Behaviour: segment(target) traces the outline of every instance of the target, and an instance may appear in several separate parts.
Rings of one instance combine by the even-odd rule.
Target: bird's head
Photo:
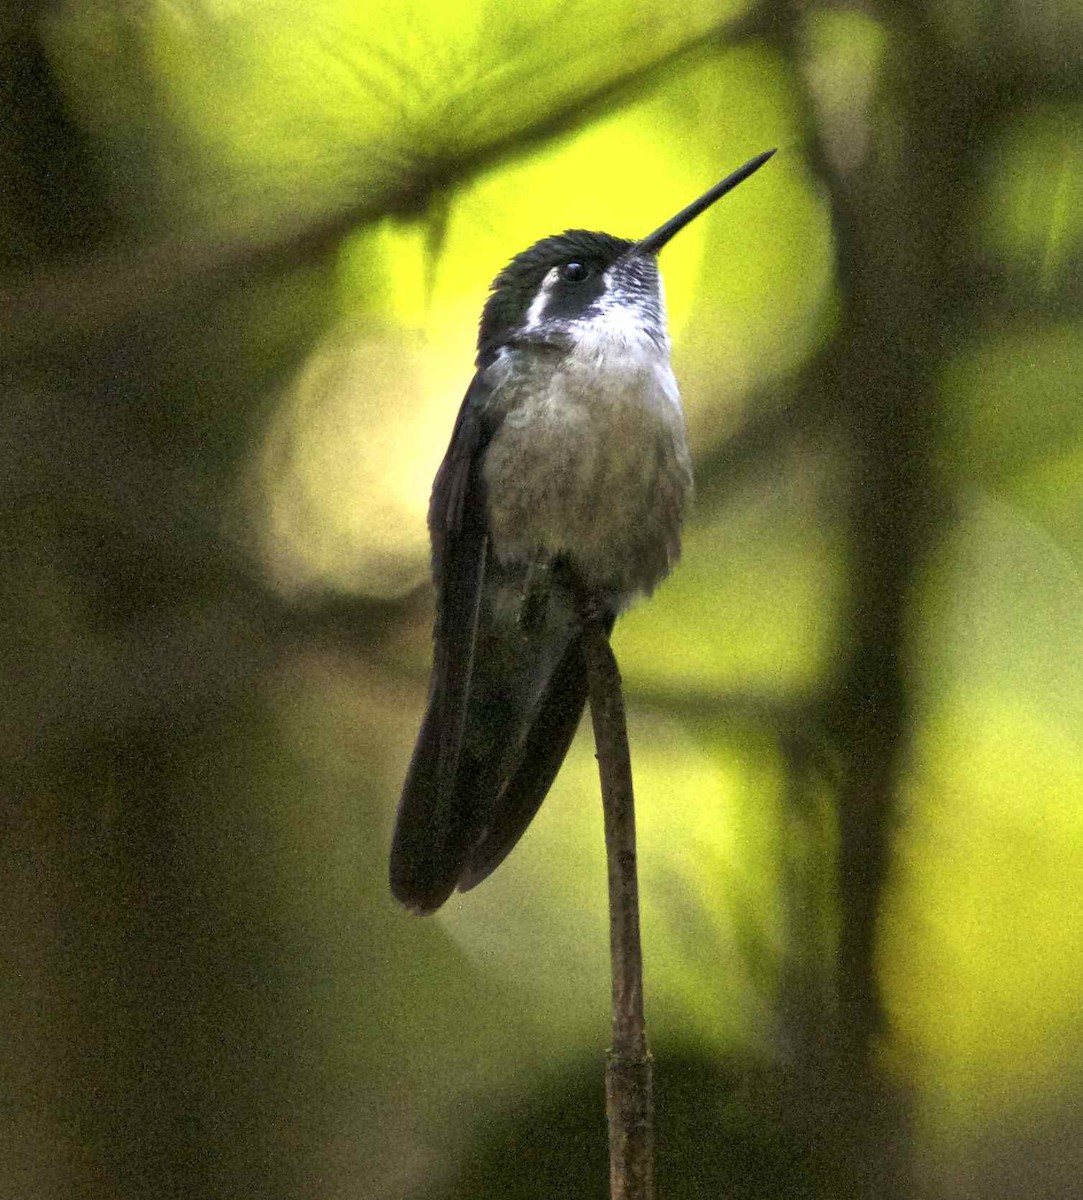
[[[598,331],[606,325],[647,335],[662,348],[667,343],[665,310],[657,255],[673,236],[731,189],[748,177],[771,157],[773,149],[749,161],[646,237],[636,242],[599,232],[573,230],[541,239],[514,257],[494,279],[481,318],[478,343],[478,363],[483,366],[503,346],[513,341],[571,343],[586,330]]]

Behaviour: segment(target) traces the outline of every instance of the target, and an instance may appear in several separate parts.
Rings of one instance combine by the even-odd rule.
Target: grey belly
[[[666,398],[658,401],[632,395],[621,399],[574,403],[552,397],[514,411],[499,429],[486,453],[485,472],[493,553],[504,563],[546,561],[561,554],[573,565],[587,587],[615,596],[621,604],[638,592],[649,592],[668,572],[679,554],[681,518],[692,481],[682,419]]]

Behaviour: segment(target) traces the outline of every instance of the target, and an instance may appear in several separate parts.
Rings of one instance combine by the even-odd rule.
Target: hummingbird
[[[618,615],[667,576],[679,555],[682,519],[694,486],[682,407],[673,371],[658,254],[676,233],[767,162],[775,151],[769,149],[735,171],[638,242],[580,228],[543,238],[514,257],[494,279],[481,316],[474,373],[433,486],[428,516],[436,597],[433,664],[426,710],[400,799],[390,858],[391,894],[419,915],[437,910],[456,888],[466,891],[485,879],[512,850],[537,812],[568,751],[586,703],[587,682],[582,640],[584,598],[609,633]]]

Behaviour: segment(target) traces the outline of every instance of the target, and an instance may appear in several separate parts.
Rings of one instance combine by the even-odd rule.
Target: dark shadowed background
[[[778,145],[777,158],[675,241],[662,260],[699,487],[680,569],[614,636],[627,685],[639,805],[648,1018],[656,1051],[662,1197],[1061,1197],[1080,1187],[1083,958],[1083,11],[1075,0],[888,0],[847,3],[355,3],[350,0],[38,0],[0,14],[0,748],[4,761],[0,1197],[598,1198],[606,1190],[602,1058],[609,1032],[600,803],[586,731],[523,845],[491,881],[424,921],[396,909],[386,890],[386,853],[399,788],[425,699],[431,608],[423,511],[471,366],[475,325],[489,280],[516,250],[569,224],[640,236],[757,151]]]

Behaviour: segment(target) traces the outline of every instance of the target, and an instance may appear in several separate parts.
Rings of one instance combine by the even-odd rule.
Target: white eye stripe
[[[546,306],[550,295],[558,277],[558,267],[553,267],[547,273],[542,282],[537,294],[528,309],[525,318],[524,331],[530,331],[536,329],[541,323]]]

